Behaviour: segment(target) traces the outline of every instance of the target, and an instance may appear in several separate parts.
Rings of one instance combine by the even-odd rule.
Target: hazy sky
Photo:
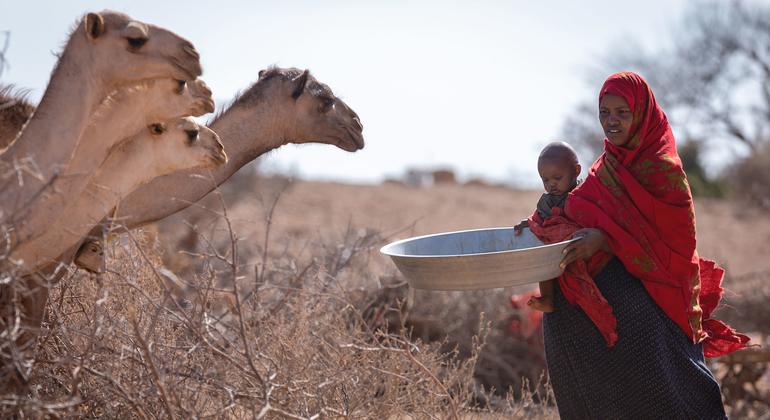
[[[535,162],[540,146],[558,137],[565,117],[581,99],[594,97],[600,86],[585,87],[585,73],[597,58],[628,39],[649,47],[663,44],[687,3],[683,0],[647,0],[642,8],[614,0],[584,1],[439,1],[435,2],[295,1],[280,2],[232,1],[18,1],[0,0],[0,31],[10,30],[11,36],[7,57],[11,63],[0,81],[31,89],[31,98],[37,101],[43,93],[55,60],[53,53],[60,49],[72,24],[85,12],[109,8],[125,12],[137,19],[163,26],[191,40],[201,54],[205,80],[221,105],[257,78],[258,71],[272,64],[309,68],[319,80],[326,83],[357,112],[363,121],[366,148],[352,155],[327,145],[285,146],[269,156],[266,166],[291,171],[304,177],[364,182],[401,174],[405,167],[453,167],[461,177],[481,176],[495,180],[537,185]]]

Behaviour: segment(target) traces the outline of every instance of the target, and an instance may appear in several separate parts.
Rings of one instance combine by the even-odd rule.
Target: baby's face
[[[538,163],[538,171],[541,177],[545,191],[550,194],[555,195],[562,195],[568,193],[575,185],[575,181],[580,170],[575,165],[564,162],[557,162],[546,160]]]

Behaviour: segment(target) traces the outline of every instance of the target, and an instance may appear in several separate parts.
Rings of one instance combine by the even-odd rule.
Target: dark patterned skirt
[[[598,330],[579,307],[568,304],[557,286],[554,296],[556,311],[544,316],[544,338],[547,364],[561,419],[725,419],[725,415],[719,385],[705,363],[701,344],[693,345],[677,325],[671,321],[650,297],[639,280],[628,273],[620,261],[616,258],[611,260],[595,279],[596,284],[612,307],[617,319],[618,342],[609,349]]]

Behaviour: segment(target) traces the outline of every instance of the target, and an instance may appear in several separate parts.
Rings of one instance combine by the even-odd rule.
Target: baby
[[[554,142],[547,145],[541,152],[538,159],[538,171],[541,178],[546,192],[537,203],[537,214],[544,220],[553,215],[553,209],[558,208],[563,211],[568,194],[577,186],[581,167],[574,149],[568,144],[564,142]],[[554,312],[553,295],[553,279],[539,283],[541,297],[533,297],[526,303],[534,309],[546,312]],[[529,227],[529,219],[525,219],[513,228],[518,236],[524,227]]]

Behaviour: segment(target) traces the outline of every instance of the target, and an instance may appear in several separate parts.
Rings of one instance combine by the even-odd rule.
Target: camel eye
[[[127,40],[130,47],[136,49],[141,48],[148,40],[147,38],[141,37],[128,37]]]
[[[192,130],[185,130],[186,133],[188,138],[188,144],[192,144],[198,137],[199,133],[199,130],[195,129],[190,129]]]
[[[164,133],[166,129],[165,130],[165,126],[161,123],[154,123],[156,124],[151,124],[149,127],[152,134],[159,135]]]
[[[334,104],[334,99],[328,98],[322,98],[321,101],[320,111],[323,113],[327,112],[333,108]]]

